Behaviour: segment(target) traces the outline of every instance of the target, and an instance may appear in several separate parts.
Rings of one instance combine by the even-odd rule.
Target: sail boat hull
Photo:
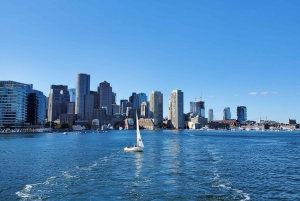
[[[142,152],[143,151],[143,147],[126,147],[125,146],[124,151],[133,152]]]

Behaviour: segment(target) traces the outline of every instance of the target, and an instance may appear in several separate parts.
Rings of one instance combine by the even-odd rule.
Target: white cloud
[[[249,95],[257,95],[257,92],[250,92]]]
[[[264,91],[266,92],[261,92],[262,95],[264,95],[268,94],[268,91]]]

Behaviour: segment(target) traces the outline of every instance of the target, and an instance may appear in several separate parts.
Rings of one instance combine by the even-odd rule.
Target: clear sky
[[[248,110],[248,119],[257,121],[261,118],[286,122],[288,118],[293,118],[300,122],[300,0],[283,1],[271,0],[234,0],[158,1],[110,1],[80,1],[71,0],[31,1],[0,0],[0,80],[10,80],[33,84],[34,88],[43,92],[48,97],[51,84],[62,84],[74,89],[76,73],[86,73],[91,75],[91,90],[96,90],[99,83],[105,80],[109,82],[117,94],[117,100],[124,98],[128,99],[132,92],[143,92],[149,95],[153,91],[161,91],[164,96],[164,116],[167,116],[168,98],[172,90],[179,89],[184,92],[185,112],[189,112],[189,102],[200,98],[201,94],[205,101],[206,113],[209,108],[214,109],[215,119],[221,119],[224,107],[231,107],[232,118],[236,118],[236,106],[246,106]]]

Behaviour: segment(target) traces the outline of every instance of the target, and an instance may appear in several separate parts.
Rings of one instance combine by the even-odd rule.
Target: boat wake
[[[108,156],[103,157],[89,165],[85,166],[76,166],[73,170],[67,171],[63,171],[59,174],[48,178],[44,182],[32,184],[28,184],[21,190],[15,193],[22,200],[26,200],[30,199],[37,200],[42,200],[52,198],[58,199],[62,199],[66,198],[72,194],[80,194],[85,193],[90,190],[85,187],[87,183],[92,182],[96,180],[100,177],[99,174],[101,167],[112,158],[119,153],[115,153]],[[83,192],[78,192],[78,189],[84,189]]]
[[[234,188],[231,183],[225,179],[221,178],[221,174],[218,167],[222,160],[219,156],[218,150],[214,149],[216,148],[209,147],[208,150],[208,152],[212,159],[213,163],[213,173],[214,177],[213,179],[212,186],[213,188],[217,188],[219,191],[223,192],[228,195],[229,194],[235,199],[233,200],[237,199],[242,201],[246,201],[250,200],[250,198],[249,194],[246,193],[241,190]]]

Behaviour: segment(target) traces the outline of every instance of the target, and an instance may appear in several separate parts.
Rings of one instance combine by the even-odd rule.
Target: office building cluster
[[[187,128],[192,129],[201,128],[210,124],[215,127],[216,122],[225,122],[229,123],[236,122],[243,122],[247,121],[247,108],[244,106],[237,106],[237,119],[232,119],[229,106],[223,109],[223,120],[216,120],[212,109],[209,109],[207,119],[205,115],[205,103],[202,99],[190,102],[190,111],[184,114],[184,93],[180,90],[174,90],[170,93],[168,105],[168,114],[167,118],[163,118],[163,94],[159,91],[152,91],[148,97],[145,93],[137,93],[133,92],[128,99],[121,99],[117,104],[117,94],[113,92],[112,86],[106,81],[100,82],[96,90],[91,90],[90,83],[90,75],[82,73],[76,75],[76,81],[75,88],[70,88],[66,85],[51,85],[48,98],[40,91],[34,90],[32,84],[26,84],[13,81],[0,81],[0,127],[44,126],[48,122],[58,125],[66,124],[71,128],[75,125],[90,128],[99,128],[103,126],[109,126],[115,129],[127,129],[134,128],[134,124],[136,113],[141,120],[140,126],[149,129],[162,128],[179,129],[183,129]]]

